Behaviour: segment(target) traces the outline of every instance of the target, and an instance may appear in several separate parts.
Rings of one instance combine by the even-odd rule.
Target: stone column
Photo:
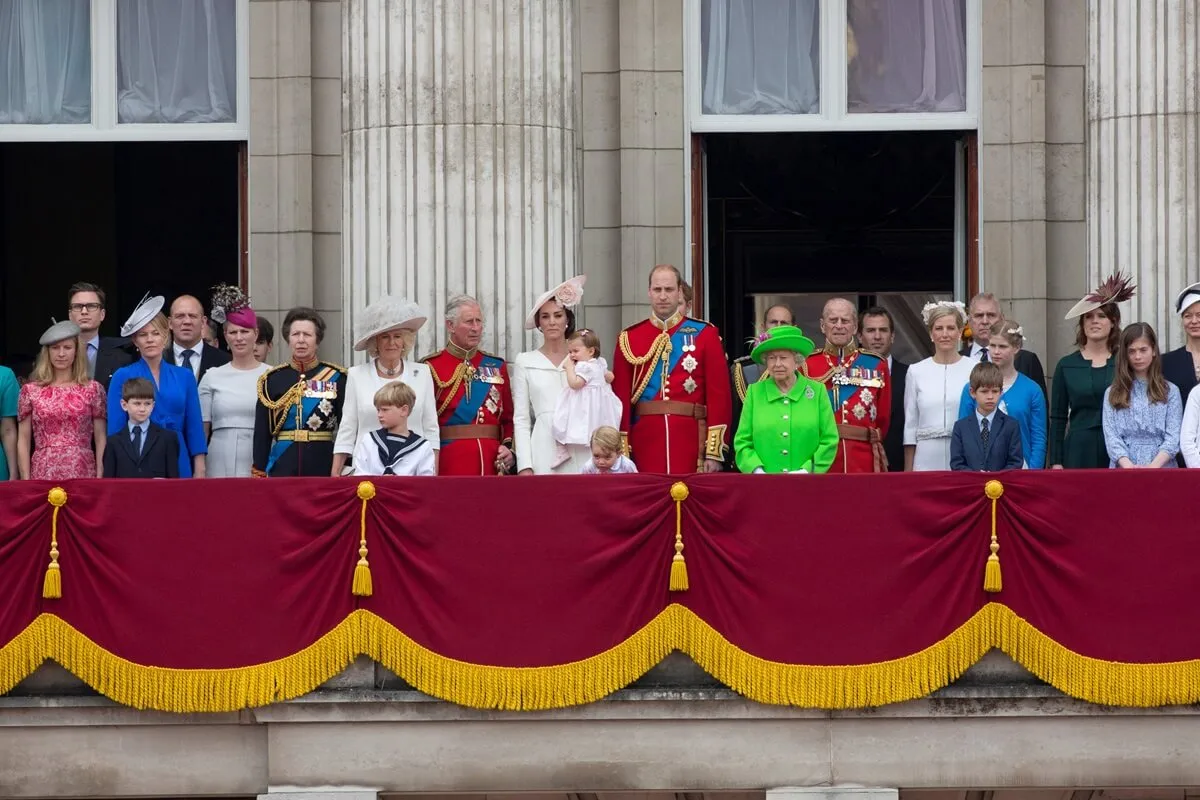
[[[429,352],[444,343],[441,310],[449,296],[464,292],[479,297],[488,324],[484,347],[509,357],[533,344],[534,338],[523,331],[523,320],[536,295],[577,272],[578,234],[575,15],[575,0],[347,0],[343,6],[343,303],[347,333],[366,304],[384,294],[401,295],[419,303],[432,317],[420,337],[419,352]]]
[[[1138,294],[1125,312],[1126,321],[1147,321],[1156,327],[1163,350],[1181,344],[1182,331],[1172,303],[1177,292],[1200,277],[1200,81],[1197,44],[1200,39],[1200,0],[1161,0],[1157,2],[1124,2],[1120,0],[1088,0],[1088,132],[1089,160],[1087,198],[1089,286],[1118,269],[1134,273]]]

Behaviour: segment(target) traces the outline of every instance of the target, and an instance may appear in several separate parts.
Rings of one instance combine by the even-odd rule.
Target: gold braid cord
[[[443,382],[431,366],[430,371],[438,393],[446,389],[445,399],[439,403],[436,414],[440,417],[449,406],[456,394],[459,387],[467,374],[473,371],[473,366],[464,361],[459,363],[448,381]]]
[[[294,385],[277,400],[273,400],[266,394],[266,381],[270,371],[259,377],[257,389],[258,400],[270,413],[269,417],[272,429],[271,438],[276,437],[281,430],[286,420],[287,412],[290,408],[303,398],[306,381],[299,381]]]
[[[633,383],[635,388],[631,395],[630,404],[636,404],[640,399],[652,376],[656,360],[662,359],[664,363],[663,368],[665,374],[666,368],[666,360],[671,350],[670,337],[664,332],[660,332],[652,344],[646,355],[639,357],[633,355],[630,345],[627,331],[622,331],[618,339],[618,345],[622,355],[633,368]]]

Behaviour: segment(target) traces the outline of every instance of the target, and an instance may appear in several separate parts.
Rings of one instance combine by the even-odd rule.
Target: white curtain
[[[850,112],[950,112],[966,110],[965,0],[848,0],[850,35],[848,97]]]
[[[91,91],[89,0],[0,0],[0,124],[85,124],[90,121]]]
[[[703,112],[710,114],[806,114],[819,112],[819,0],[704,0],[702,4],[703,81]]]
[[[236,0],[118,0],[118,120],[122,123],[198,123],[231,122],[236,120]]]

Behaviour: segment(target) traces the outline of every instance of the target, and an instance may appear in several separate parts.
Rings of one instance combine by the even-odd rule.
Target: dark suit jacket
[[[888,462],[888,472],[902,472],[904,468],[903,432],[905,419],[904,410],[904,397],[908,365],[893,357],[891,369],[891,412],[888,431],[884,441],[884,447]]]
[[[206,345],[202,347],[199,370],[197,376],[197,385],[208,369],[230,363],[231,355],[225,351]],[[173,343],[167,349],[164,355],[169,362],[177,366],[184,366],[176,358]]]
[[[984,451],[978,421],[974,412],[956,422],[952,434],[950,468],[956,471],[980,471],[991,472],[1021,468],[1024,461],[1021,444],[1019,425],[1002,412],[997,411],[992,420],[988,449]]]
[[[1035,353],[1029,350],[1022,349],[1017,354],[1014,365],[1017,371],[1034,381],[1041,389],[1049,407],[1049,401],[1044,370],[1039,358]],[[971,346],[969,344],[960,350],[960,355],[969,356],[971,352]]]
[[[1162,370],[1165,378],[1176,385],[1180,392],[1181,400],[1185,403],[1190,392],[1197,384],[1194,371],[1192,355],[1184,347],[1162,354]]]
[[[128,339],[109,337],[99,337],[93,378],[107,390],[113,374],[117,370],[131,363],[137,359],[135,351]]]
[[[152,422],[148,427],[140,458],[134,451],[128,426],[108,437],[103,460],[103,478],[178,478],[179,444],[176,434]]]

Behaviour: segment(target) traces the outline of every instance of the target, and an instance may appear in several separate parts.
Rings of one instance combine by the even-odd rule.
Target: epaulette
[[[321,361],[320,363],[324,364],[325,366],[332,367],[337,370],[344,373],[348,371],[346,367],[337,363],[329,361]]]
[[[426,355],[418,360],[422,363],[427,363],[435,357],[442,351],[440,350],[433,353]]]
[[[286,362],[270,368],[269,370],[260,377],[264,377],[269,374],[284,368],[287,368],[292,366],[290,362]]]
[[[753,362],[753,358],[749,355],[745,355],[734,359],[734,364],[748,364]]]
[[[881,355],[873,351],[868,350],[860,347],[858,349],[858,353],[864,355],[875,357],[881,360],[886,361],[886,356]]]

